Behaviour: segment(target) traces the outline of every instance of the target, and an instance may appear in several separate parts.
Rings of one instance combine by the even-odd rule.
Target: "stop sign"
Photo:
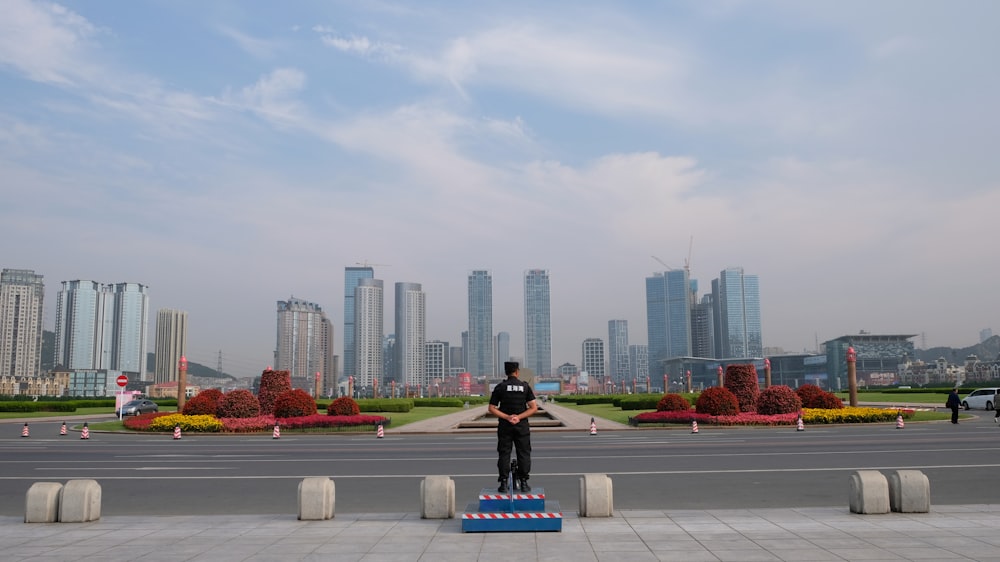
[[[121,387],[125,387],[128,383],[128,378],[127,376],[123,374],[124,375],[119,375],[116,380],[117,385]]]

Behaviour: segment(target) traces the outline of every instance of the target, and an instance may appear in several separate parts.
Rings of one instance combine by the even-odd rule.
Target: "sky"
[[[819,342],[859,332],[917,334],[916,347],[973,345],[984,328],[1000,329],[996,214],[1000,206],[1000,82],[997,2],[867,1],[542,2],[238,1],[51,2],[0,0],[0,267],[35,270],[46,278],[46,329],[53,329],[55,300],[62,281],[138,282],[150,286],[151,347],[158,308],[189,312],[189,359],[214,367],[221,350],[225,371],[246,377],[273,363],[277,302],[293,296],[320,304],[334,323],[337,355],[342,354],[344,267],[370,263],[385,284],[386,333],[392,333],[393,283],[420,282],[427,296],[427,337],[458,344],[467,325],[467,275],[478,268],[494,275],[494,331],[510,332],[512,355],[523,355],[523,275],[528,268],[549,270],[554,364],[579,363],[584,338],[607,338],[609,319],[627,319],[631,343],[647,344],[643,279],[661,270],[688,266],[702,294],[727,266],[759,276],[764,346],[811,352]]]

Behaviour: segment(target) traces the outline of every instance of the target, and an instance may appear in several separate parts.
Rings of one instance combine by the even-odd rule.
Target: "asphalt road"
[[[31,422],[31,437],[21,438],[18,424],[0,423],[0,515],[23,516],[25,493],[33,482],[93,478],[102,483],[103,515],[261,514],[297,512],[297,486],[302,477],[331,476],[336,485],[336,512],[420,512],[419,483],[425,475],[450,475],[456,482],[456,505],[461,512],[483,489],[495,487],[495,437],[492,433],[417,435],[297,435],[287,433],[276,441],[269,435],[236,436],[185,434],[180,441],[165,435],[95,434],[83,441],[76,432],[61,438],[58,422]],[[566,510],[578,510],[580,473],[605,473],[613,480],[615,509],[744,509],[758,507],[848,506],[848,474],[859,469],[893,470],[911,468],[923,471],[930,479],[932,504],[1000,504],[994,473],[1000,468],[1000,428],[992,422],[992,412],[980,412],[976,419],[960,423],[912,423],[900,430],[890,424],[846,426],[809,426],[802,433],[791,428],[702,428],[697,435],[685,429],[602,432],[593,437],[585,432],[533,432],[534,460],[531,483]]]

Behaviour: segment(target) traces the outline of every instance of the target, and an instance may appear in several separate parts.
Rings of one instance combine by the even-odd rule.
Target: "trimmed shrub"
[[[616,401],[616,405],[623,410],[651,410],[655,408],[660,398],[656,395],[638,394],[640,395],[625,396]]]
[[[725,372],[724,387],[727,389],[737,398],[739,406],[740,412],[752,412],[756,410],[756,403],[759,392],[758,378],[756,370],[753,364],[728,365]]]
[[[656,411],[686,411],[690,410],[691,406],[690,402],[680,394],[670,393],[664,395],[659,401],[656,406]]]
[[[409,412],[415,406],[414,399],[363,399],[357,401],[359,408],[361,412]]]
[[[811,384],[802,384],[796,391],[802,403],[803,408],[816,408],[839,409],[844,407],[843,402],[834,394],[826,391],[815,385]]]
[[[300,389],[294,389],[282,393],[276,398],[274,406],[274,416],[280,418],[285,418],[307,416],[317,414],[317,407],[313,398],[307,393]]]
[[[237,389],[224,394],[220,401],[217,413],[218,417],[223,418],[248,418],[260,416],[260,406],[257,398],[250,391],[242,389]]]
[[[173,431],[175,427],[179,426],[182,431],[205,432],[217,432],[223,430],[223,423],[211,415],[203,415],[189,416],[175,413],[157,417],[152,419],[149,425],[149,431],[155,431],[168,432]]]
[[[695,406],[696,412],[718,416],[719,415],[735,415],[739,413],[739,403],[735,395],[730,391],[723,387],[709,387],[699,395]]]
[[[419,407],[463,407],[465,400],[458,398],[451,398],[439,397],[437,398],[414,398],[412,399],[414,406]]]
[[[763,390],[758,397],[757,402],[756,413],[763,415],[768,415],[792,413],[798,412],[802,408],[802,403],[795,391],[786,385],[776,385]]]
[[[182,413],[185,415],[216,415],[218,410],[219,402],[223,395],[221,391],[214,388],[203,390],[186,402]]]
[[[281,371],[269,370],[262,371],[259,390],[257,398],[260,405],[260,412],[263,414],[274,414],[275,404],[276,399],[281,393],[292,390],[290,372],[286,370]]]
[[[355,416],[360,414],[360,409],[357,403],[352,398],[344,396],[346,397],[340,397],[332,401],[327,408],[328,415],[337,416]]]

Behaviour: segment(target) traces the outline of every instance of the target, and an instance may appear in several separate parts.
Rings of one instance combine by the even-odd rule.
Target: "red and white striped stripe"
[[[463,513],[462,519],[487,520],[510,519],[562,519],[562,513],[544,513],[522,512],[494,512],[490,513]]]
[[[512,498],[516,500],[535,500],[537,499],[544,500],[545,498],[544,494],[514,494],[513,496],[505,494],[484,494],[479,496],[479,500],[507,500]]]

